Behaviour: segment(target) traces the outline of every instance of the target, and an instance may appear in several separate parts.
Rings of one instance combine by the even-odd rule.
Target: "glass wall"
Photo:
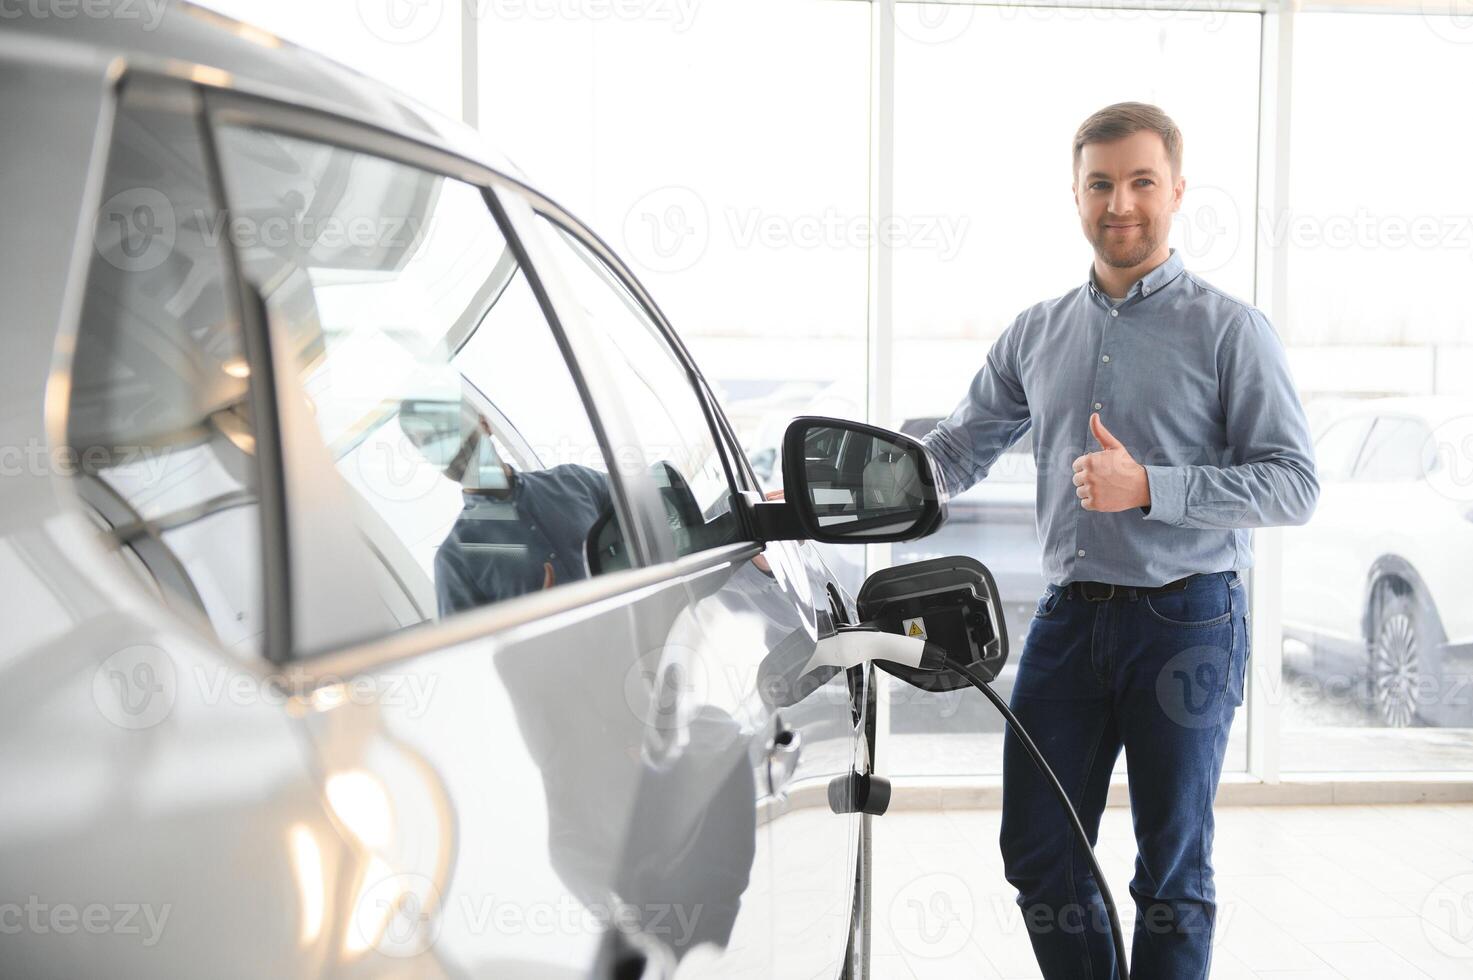
[[[1080,285],[1092,259],[1070,194],[1070,137],[1090,111],[1129,98],[1160,104],[1184,130],[1186,197],[1171,238],[1192,272],[1272,313],[1319,441],[1322,501],[1310,525],[1283,531],[1283,569],[1268,569],[1252,587],[1279,590],[1285,630],[1282,676],[1255,675],[1245,710],[1278,715],[1281,740],[1268,754],[1282,773],[1473,769],[1473,605],[1463,601],[1473,543],[1473,202],[1464,164],[1473,154],[1473,117],[1450,106],[1473,87],[1473,28],[1464,16],[1295,13],[1291,78],[1261,64],[1262,16],[1205,3],[1202,10],[899,2],[896,9],[893,145],[879,146],[871,4],[846,0],[649,0],[555,3],[210,0],[210,5],[371,73],[452,117],[461,115],[462,21],[476,30],[479,126],[541,188],[588,222],[630,263],[692,348],[770,487],[780,486],[776,453],[786,421],[799,413],[865,417],[874,245],[883,239],[893,252],[892,416],[876,420],[920,435],[954,407],[1000,331],[1022,308]],[[1042,584],[1033,518],[1034,474],[1026,438],[952,508],[952,522],[934,537],[891,549],[892,563],[957,552],[977,556],[994,571],[1004,592],[1015,664]],[[933,698],[895,687],[886,768],[899,775],[988,775],[1000,772],[1000,731],[992,712],[971,692]],[[1287,208],[1276,212],[1263,203],[1255,177],[1272,148],[1259,143],[1260,85],[1291,84]],[[866,572],[862,551],[826,548],[826,556],[851,592]],[[1255,290],[1255,271],[1285,256],[1283,309]],[[895,213],[882,224],[869,210],[871,192],[891,179]],[[1239,714],[1227,768],[1244,769],[1247,718]]]
[[[1308,525],[1285,532],[1283,615],[1286,635],[1281,689],[1266,692],[1282,709],[1282,771],[1468,770],[1473,767],[1473,625],[1468,583],[1473,575],[1473,306],[1473,194],[1465,165],[1473,152],[1473,119],[1455,103],[1473,87],[1473,31],[1464,17],[1316,14],[1296,18],[1290,210],[1258,219],[1260,241],[1288,249],[1289,316],[1278,326],[1293,355],[1295,374],[1315,428],[1322,489],[1318,510]],[[1374,51],[1384,60],[1375,72],[1340,71],[1348,52]]]

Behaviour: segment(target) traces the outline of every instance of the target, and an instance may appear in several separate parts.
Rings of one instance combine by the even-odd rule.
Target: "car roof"
[[[439,113],[378,80],[261,29],[193,3],[169,1],[157,10],[139,0],[102,0],[112,15],[77,15],[69,18],[37,14],[27,6],[5,22],[7,32],[18,31],[73,49],[70,54],[117,64],[122,71],[139,71],[184,78],[211,87],[232,90],[316,109],[360,121],[438,146],[521,181],[521,171],[470,126]],[[87,8],[94,9],[99,0],[89,0]]]

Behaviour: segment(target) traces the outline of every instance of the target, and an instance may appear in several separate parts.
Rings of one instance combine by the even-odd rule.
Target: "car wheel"
[[[1428,666],[1427,656],[1437,630],[1410,589],[1388,583],[1377,589],[1371,625],[1368,692],[1377,717],[1389,728],[1407,727],[1418,721],[1423,709],[1424,685],[1423,674]]]

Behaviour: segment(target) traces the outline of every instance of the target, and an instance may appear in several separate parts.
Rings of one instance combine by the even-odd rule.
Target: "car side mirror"
[[[766,540],[805,539],[835,543],[873,543],[912,540],[934,532],[944,520],[944,509],[937,492],[932,462],[925,447],[913,438],[883,428],[841,419],[807,416],[792,420],[783,439],[782,462],[785,500],[780,503],[764,502],[753,504],[760,535]]]

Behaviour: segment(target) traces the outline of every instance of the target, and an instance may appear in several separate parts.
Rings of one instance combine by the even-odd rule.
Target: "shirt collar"
[[[1184,269],[1183,262],[1176,248],[1170,248],[1168,259],[1141,279],[1134,283],[1123,300],[1118,300],[1108,296],[1097,284],[1093,263],[1090,265],[1087,279],[1091,294],[1111,306],[1156,293],[1179,275]]]

